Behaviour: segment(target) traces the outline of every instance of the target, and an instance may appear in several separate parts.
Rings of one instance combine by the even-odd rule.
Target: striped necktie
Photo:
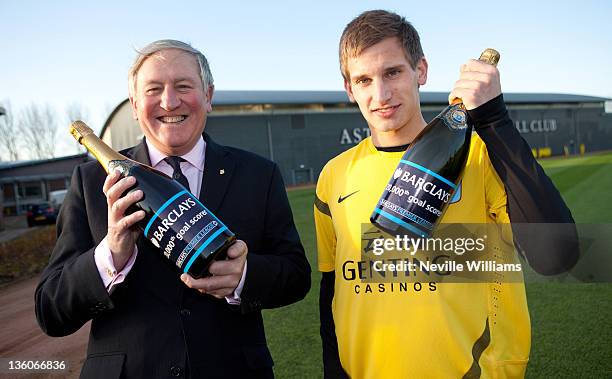
[[[189,183],[187,179],[184,175],[180,167],[180,162],[186,161],[182,158],[177,156],[169,156],[163,159],[174,169],[172,177],[182,185],[188,190],[190,190]]]

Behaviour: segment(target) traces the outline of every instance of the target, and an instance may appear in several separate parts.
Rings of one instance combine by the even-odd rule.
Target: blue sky
[[[469,58],[476,57],[484,47],[495,47],[501,54],[500,68],[503,92],[547,92],[581,94],[612,98],[612,1],[507,1],[497,4],[492,1],[442,1],[438,2],[390,1],[273,1],[267,2],[153,1],[141,2],[29,1],[3,1],[0,7],[0,33],[3,45],[0,63],[0,102],[8,98],[16,110],[30,102],[48,103],[61,112],[68,103],[79,102],[90,110],[90,123],[99,130],[109,111],[127,96],[127,71],[134,57],[134,49],[154,40],[164,38],[181,39],[202,50],[209,58],[217,90],[342,90],[342,83],[338,68],[337,45],[342,30],[351,19],[364,10],[379,8],[395,11],[410,20],[420,33],[425,54],[429,62],[429,79],[422,91],[450,91],[458,75],[459,66]]]

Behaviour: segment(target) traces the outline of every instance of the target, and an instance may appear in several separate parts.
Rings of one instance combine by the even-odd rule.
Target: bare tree
[[[1,104],[4,109],[4,115],[0,116],[0,143],[8,155],[8,161],[15,161],[19,159],[19,151],[17,143],[19,139],[19,131],[14,121],[14,117],[10,101],[6,100]]]
[[[68,125],[74,121],[81,120],[88,123],[88,119],[90,115],[90,113],[87,108],[80,103],[74,102],[67,105],[65,109],[66,117],[66,125]]]
[[[38,105],[34,103],[22,110],[19,124],[23,134],[23,140],[33,156],[38,159],[42,159],[51,158],[55,156],[54,152],[56,143],[57,126],[55,113],[49,105]]]
[[[74,102],[65,107],[66,121],[66,126],[77,120],[81,120],[89,124],[88,118],[90,117],[90,113],[88,109],[82,103]],[[71,145],[77,153],[82,153],[86,152],[85,148],[81,145],[77,143],[72,139],[70,139]]]

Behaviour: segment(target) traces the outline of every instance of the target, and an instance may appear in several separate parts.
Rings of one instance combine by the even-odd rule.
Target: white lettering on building
[[[521,133],[542,133],[555,132],[557,129],[557,123],[556,119],[543,119],[541,120],[532,120],[528,121],[524,120],[515,121],[515,126],[517,130]]]
[[[358,143],[364,139],[370,136],[370,132],[369,128],[355,128],[353,129],[343,129],[341,134],[340,141],[340,145],[354,144]]]

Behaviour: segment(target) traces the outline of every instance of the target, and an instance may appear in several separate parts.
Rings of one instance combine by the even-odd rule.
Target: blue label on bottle
[[[222,233],[227,230],[226,226],[220,221],[189,192],[185,190],[177,193],[165,202],[148,222],[144,232],[145,237],[149,239],[151,243],[160,249],[164,255],[186,273],[200,253],[205,252],[208,246]]]
[[[443,211],[445,205],[449,203],[457,186],[452,182],[438,174],[414,162],[401,160],[376,207],[375,212],[388,220],[417,235],[426,237],[430,235],[433,228]]]

